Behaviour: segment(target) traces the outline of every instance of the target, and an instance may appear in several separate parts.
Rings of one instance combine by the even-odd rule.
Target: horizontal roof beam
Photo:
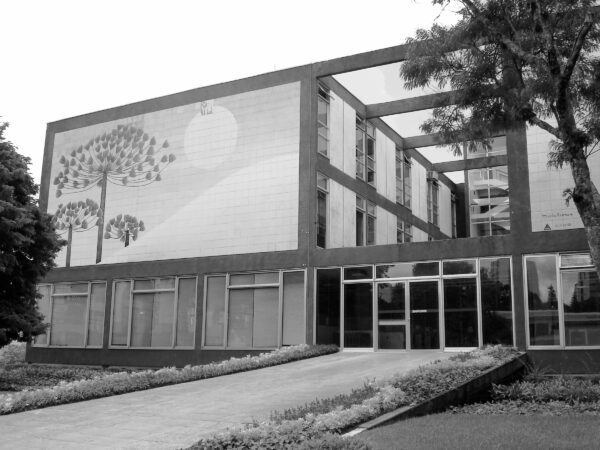
[[[506,166],[508,160],[506,155],[498,155],[496,156],[483,157],[468,159],[464,159],[453,161],[449,161],[433,164],[433,170],[440,173],[449,172],[453,172],[491,167]]]
[[[368,119],[412,112],[430,109],[437,107],[449,105],[455,102],[455,95],[457,91],[444,92],[408,98],[388,102],[366,105],[366,118]]]
[[[403,148],[407,149],[414,148],[419,148],[442,145],[448,145],[454,142],[443,138],[441,134],[435,133],[436,134],[421,135],[403,138]],[[499,137],[505,135],[505,131],[501,130],[492,134],[493,135],[489,137]],[[470,139],[465,139],[466,141]]]

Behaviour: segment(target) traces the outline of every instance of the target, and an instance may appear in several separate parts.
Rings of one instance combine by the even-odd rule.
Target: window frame
[[[561,266],[563,256],[570,255],[585,254],[589,254],[588,252],[576,251],[578,252],[540,253],[535,253],[527,254],[522,256],[523,273],[523,281],[525,304],[526,330],[526,348],[532,350],[555,350],[559,351],[572,350],[595,350],[600,349],[600,345],[580,346],[567,346],[566,342],[564,312],[563,287],[562,274],[570,272],[594,272],[594,265],[586,265]],[[555,266],[556,288],[558,308],[559,344],[555,345],[531,345],[529,328],[530,324],[530,316],[529,303],[527,300],[528,289],[527,272],[527,257],[555,256]]]
[[[316,222],[317,226],[316,239],[316,246],[319,248],[328,248],[329,240],[328,236],[329,212],[329,178],[317,171],[317,181],[316,185],[317,195],[317,201]],[[325,213],[324,218],[325,222],[324,227],[325,232],[324,241],[324,246],[319,245],[320,216],[319,211],[319,196],[321,193],[324,197],[325,203]],[[324,181],[324,185],[320,185],[319,180],[320,179]]]
[[[298,268],[269,270],[261,271],[237,272],[221,272],[206,274],[204,278],[203,307],[201,343],[201,349],[214,350],[241,350],[245,351],[256,350],[271,350],[283,347],[284,289],[284,274],[299,272],[303,274],[303,297],[302,310],[304,311],[303,318],[303,328],[306,329],[307,318],[306,315],[307,293],[307,273],[306,269]],[[259,289],[263,288],[278,288],[277,339],[277,347],[250,347],[228,346],[230,293],[230,290],[245,289]],[[223,336],[223,345],[206,345],[206,323],[208,316],[207,311],[208,277],[225,277],[225,289],[223,315],[224,313]],[[231,285],[230,278],[233,275],[247,275],[264,274],[266,273],[278,273],[278,279],[277,283],[268,283]],[[306,342],[306,335],[304,335],[304,342]]]
[[[371,122],[356,114],[355,138],[360,134],[362,145],[360,145],[357,137],[355,142],[356,178],[361,180],[371,186],[376,187],[376,128]],[[369,156],[369,142],[372,142],[372,154]],[[372,180],[369,179],[372,173]]]
[[[44,323],[48,323],[48,327],[46,331],[46,344],[39,344],[32,341],[32,347],[45,348],[57,348],[80,349],[90,348],[95,349],[99,349],[103,348],[105,334],[104,325],[106,318],[106,308],[107,292],[108,288],[106,280],[92,280],[88,281],[79,281],[51,283],[41,283],[36,286],[36,290],[43,286],[50,286],[50,291],[48,309],[48,316],[44,318]],[[86,308],[84,330],[84,345],[73,346],[61,345],[51,345],[52,324],[54,300],[55,297],[81,297],[86,295]],[[105,285],[103,306],[104,304],[103,314],[103,324],[101,337],[102,345],[89,345],[89,324],[91,311],[92,289],[93,284]],[[55,293],[55,285],[72,285],[74,284],[87,284],[87,291],[75,293]]]
[[[439,183],[435,180],[428,180],[427,204],[428,218],[428,222],[439,228]]]
[[[317,90],[317,102],[322,102],[325,106],[325,115],[328,123],[324,123],[320,120],[318,111],[319,105],[317,104],[317,153],[329,158],[330,144],[330,123],[331,119],[330,114],[330,105],[331,97],[329,89],[319,83]],[[319,148],[319,138],[322,138],[326,143],[324,151]]]
[[[395,152],[396,174],[395,178],[396,180],[396,203],[404,206],[410,210],[411,206],[412,187],[411,184],[411,173],[412,163],[410,157],[406,151],[397,146],[396,147]],[[397,176],[399,172],[401,176]]]
[[[195,349],[196,345],[197,315],[198,305],[198,275],[169,275],[171,276],[124,278],[114,279],[112,283],[112,295],[108,344],[108,349],[148,350],[184,350]],[[132,346],[131,343],[133,313],[133,302],[134,294],[149,294],[164,293],[166,292],[173,292],[174,297],[172,334],[171,341],[171,346],[149,347]],[[193,346],[176,346],[179,304],[179,283],[180,279],[195,279],[194,300],[194,327],[192,339]],[[116,345],[112,343],[113,334],[115,298],[116,287],[119,282],[130,282],[128,310],[127,339],[127,345]],[[174,289],[134,289],[134,282],[139,281],[158,280],[158,279],[175,278]]]

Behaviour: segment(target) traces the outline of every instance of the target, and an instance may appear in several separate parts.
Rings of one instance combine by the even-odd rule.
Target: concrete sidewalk
[[[94,400],[47,408],[0,417],[0,449],[174,449],[188,446],[205,436],[258,419],[268,418],[271,411],[293,407],[313,400],[349,392],[353,388],[362,386],[366,379],[383,378],[451,355],[436,351],[413,351],[406,353],[356,353],[350,352],[334,354],[258,370]]]

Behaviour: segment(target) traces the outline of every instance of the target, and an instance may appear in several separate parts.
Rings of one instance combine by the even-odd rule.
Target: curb
[[[410,418],[417,417],[446,410],[450,406],[472,402],[484,396],[488,391],[492,384],[499,384],[503,382],[511,381],[521,375],[527,365],[528,359],[527,354],[523,353],[515,358],[499,366],[487,370],[477,377],[466,382],[448,391],[415,405],[401,407],[362,424],[343,435],[348,438],[364,431]]]

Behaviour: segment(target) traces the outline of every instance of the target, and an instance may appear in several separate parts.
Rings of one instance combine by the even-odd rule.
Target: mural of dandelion
[[[59,234],[67,233],[67,244],[66,267],[70,267],[71,251],[73,232],[84,232],[94,227],[101,218],[102,212],[98,204],[89,198],[84,201],[72,202],[65,204],[60,204],[52,219],[54,227]]]
[[[106,230],[104,235],[104,239],[117,239],[124,243],[125,247],[129,246],[130,238],[134,241],[137,240],[139,232],[145,231],[145,226],[142,220],[139,220],[133,216],[125,214],[125,215],[120,214],[109,220],[106,226]]]
[[[81,192],[86,191],[96,186],[101,189],[99,210],[103,213],[98,217],[98,235],[96,257],[96,263],[101,262],[104,224],[103,214],[106,204],[106,191],[108,182],[121,186],[134,187],[144,186],[160,180],[162,171],[175,160],[175,155],[166,153],[170,143],[165,140],[162,144],[158,145],[156,138],[152,137],[141,128],[131,125],[119,125],[110,132],[106,132],[91,139],[84,145],[72,150],[68,156],[62,155],[59,160],[62,169],[53,181],[57,188],[55,196],[59,197],[63,194]]]

